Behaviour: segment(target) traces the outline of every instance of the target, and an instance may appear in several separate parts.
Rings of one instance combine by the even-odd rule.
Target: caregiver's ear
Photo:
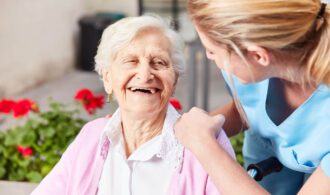
[[[248,44],[244,46],[247,52],[247,56],[250,62],[252,60],[253,63],[256,63],[262,66],[268,66],[271,62],[270,52],[266,49],[263,47],[253,44]]]
[[[106,94],[111,94],[112,92],[112,85],[111,78],[110,69],[108,68],[103,68],[101,72],[102,76],[102,79],[105,90],[108,93]]]

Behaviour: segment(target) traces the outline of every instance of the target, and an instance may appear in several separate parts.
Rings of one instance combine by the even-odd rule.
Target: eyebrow
[[[148,56],[157,57],[162,57],[166,58],[170,57],[170,50],[169,52],[159,51],[152,51],[154,52],[150,52]]]
[[[132,58],[136,58],[138,56],[134,54],[126,54],[122,56],[120,56],[121,61],[122,60],[128,59]]]

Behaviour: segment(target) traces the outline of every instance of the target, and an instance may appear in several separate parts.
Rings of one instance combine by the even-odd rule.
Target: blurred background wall
[[[87,0],[87,11],[90,12],[94,13],[99,12],[121,12],[128,16],[134,16],[138,15],[138,0]],[[145,0],[143,1],[147,1],[149,0]],[[163,1],[163,0],[159,0],[161,1]]]
[[[186,43],[187,72],[181,79],[175,95],[182,101],[185,110],[196,105],[208,110],[208,108],[213,109],[228,100],[223,82],[216,67],[208,65],[203,48],[199,42],[195,31],[185,9],[187,0],[0,0],[0,99],[7,98],[29,97],[39,101],[51,96],[59,97],[63,100],[67,95],[71,100],[72,90],[80,86],[100,86],[99,79],[96,75],[81,71],[86,63],[81,62],[90,62],[89,70],[93,69],[93,51],[97,49],[93,47],[87,48],[83,45],[91,46],[98,43],[93,38],[98,37],[100,31],[88,26],[87,30],[94,29],[93,33],[86,34],[88,38],[81,37],[83,31],[81,19],[90,16],[95,19],[95,14],[100,12],[113,13],[120,13],[127,16],[135,16],[141,13],[156,13],[178,25],[178,31]],[[34,89],[56,80],[60,80],[49,87],[45,87],[40,91]],[[84,24],[97,23],[93,20],[86,20]],[[103,92],[103,87],[94,90]],[[91,38],[93,45],[87,42]],[[91,81],[90,77],[94,77],[95,81]],[[80,51],[86,51],[87,56]]]
[[[128,15],[137,15],[138,11],[137,1],[133,0],[36,0],[0,0],[0,98],[6,97],[10,97],[34,86],[57,77],[61,75],[68,70],[73,69],[76,64],[77,44],[79,27],[78,22],[79,18],[85,14],[103,11],[120,11]]]

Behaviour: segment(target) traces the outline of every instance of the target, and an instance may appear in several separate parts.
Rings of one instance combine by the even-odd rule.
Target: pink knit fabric
[[[102,171],[106,155],[109,148],[109,141],[106,139],[100,139],[101,137],[102,131],[108,119],[104,118],[97,119],[85,125],[79,134],[65,152],[61,159],[53,169],[30,195],[96,195],[99,181]],[[168,194],[173,195],[214,195],[219,193],[214,185],[200,164],[190,151],[185,150],[182,162],[182,166],[173,175]],[[221,146],[234,158],[234,152],[227,137],[223,131],[222,131],[218,139]]]

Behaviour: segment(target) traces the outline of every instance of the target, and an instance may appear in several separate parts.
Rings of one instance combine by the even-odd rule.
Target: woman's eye
[[[125,60],[125,63],[132,64],[136,64],[137,62],[137,60],[133,59],[132,59]]]
[[[154,64],[158,66],[166,66],[166,62],[165,61],[156,59],[156,60],[153,61],[153,65]]]
[[[164,62],[162,61],[156,61],[156,64],[163,65],[164,65]]]

